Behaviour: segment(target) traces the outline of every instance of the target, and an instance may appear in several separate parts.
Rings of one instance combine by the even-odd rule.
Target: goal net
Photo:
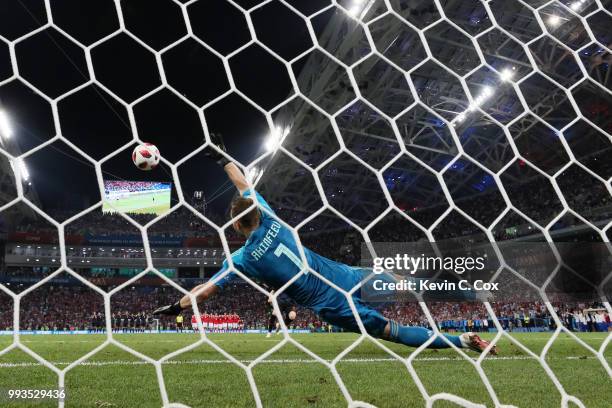
[[[563,406],[586,404],[563,385],[546,356],[560,336],[570,336],[611,377],[612,371],[605,355],[611,335],[595,346],[576,335],[561,304],[574,298],[566,290],[550,291],[562,279],[580,283],[590,295],[582,310],[612,314],[609,299],[612,271],[586,278],[578,266],[563,261],[563,254],[576,248],[553,245],[558,241],[598,243],[598,251],[609,251],[612,164],[612,96],[610,74],[612,59],[612,2],[604,0],[342,0],[307,2],[284,0],[248,1],[214,0],[165,1],[185,31],[170,40],[162,36],[148,42],[151,31],[131,29],[131,1],[113,1],[118,27],[105,34],[93,33],[86,41],[73,35],[56,15],[57,2],[44,0],[37,26],[16,28],[1,40],[10,57],[9,74],[1,78],[0,89],[17,81],[51,107],[54,136],[24,151],[11,148],[10,118],[0,116],[1,153],[15,188],[14,198],[1,200],[0,212],[22,204],[60,232],[54,271],[21,293],[2,283],[0,290],[13,301],[12,344],[0,351],[0,357],[18,348],[54,372],[62,389],[67,375],[111,344],[154,366],[163,406],[181,406],[168,395],[163,364],[203,344],[211,347],[245,373],[256,406],[264,406],[253,370],[284,346],[292,345],[329,370],[348,407],[374,406],[351,393],[337,367],[353,351],[369,340],[398,363],[429,407],[443,400],[463,406],[483,406],[463,395],[429,390],[413,365],[428,344],[442,334],[443,302],[416,293],[407,307],[435,332],[428,343],[402,356],[367,333],[356,311],[352,296],[370,281],[371,276],[347,292],[309,267],[302,247],[354,266],[397,248],[407,243],[462,242],[474,250],[484,245],[499,265],[486,281],[513,283],[513,291],[479,304],[480,313],[495,336],[493,346],[506,338],[539,366],[559,393]],[[270,298],[276,313],[281,314],[279,298],[302,274],[313,274],[348,298],[362,334],[333,359],[324,359],[293,338],[287,321],[280,320],[284,339],[257,358],[245,363],[223,349],[206,333],[195,298],[191,298],[200,340],[155,360],[114,339],[113,296],[151,273],[184,295],[188,289],[159,270],[151,231],[168,219],[176,220],[179,208],[220,236],[219,251],[235,273],[258,293]],[[69,225],[103,207],[114,208],[115,202],[104,200],[105,168],[137,142],[149,142],[137,124],[138,108],[164,91],[194,112],[205,142],[175,160],[161,157],[176,190],[171,212],[145,218],[121,213],[122,221],[136,231],[143,248],[142,271],[107,292],[76,272],[66,238]],[[232,95],[237,96],[264,119],[267,132],[262,151],[244,161],[231,145],[225,154],[236,159],[253,186],[274,208],[277,221],[291,230],[300,249],[297,261],[303,271],[273,293],[231,264],[231,221],[208,218],[201,192],[199,206],[180,180],[181,170],[214,146],[211,137],[214,130],[209,114]],[[57,366],[22,342],[20,306],[25,297],[61,274],[68,274],[104,298],[105,342],[66,366]],[[28,159],[60,140],[94,169],[101,200],[80,212],[58,220],[38,207],[35,192],[29,186]],[[93,84],[125,110],[130,135],[125,145],[97,157],[83,150],[62,126],[61,103]],[[87,79],[44,89],[31,79],[22,49],[45,30],[53,30],[57,48],[68,42],[84,57],[74,63]],[[157,80],[121,93],[105,74],[111,64],[100,59],[99,50],[122,37],[151,57]],[[502,313],[501,304],[535,301],[550,318],[545,324],[553,333],[538,354],[512,336],[518,320]],[[188,41],[201,47],[222,72],[223,80],[205,77],[182,79],[178,50]],[[501,242],[533,242],[551,249],[552,269],[544,271],[505,259]],[[283,39],[258,31],[262,24],[276,24],[266,13],[272,8],[304,31],[307,45],[302,49],[276,47]],[[472,366],[494,406],[507,405],[483,366],[488,353],[474,357],[455,347],[458,358]],[[205,33],[197,19],[220,19],[226,16],[241,27],[227,27],[222,36]],[[196,89],[218,87],[217,80],[228,85],[212,96],[200,97]],[[243,81],[242,74],[261,63],[268,72]],[[207,208],[229,188],[225,186],[205,198]],[[521,326],[529,327],[529,316],[521,316]],[[0,99],[7,112],[12,107]]]

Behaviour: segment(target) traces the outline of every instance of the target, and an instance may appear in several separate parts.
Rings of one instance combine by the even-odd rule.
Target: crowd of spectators
[[[610,219],[612,203],[612,199],[605,189],[604,185],[586,173],[573,166],[556,178],[569,206],[588,220],[595,222]],[[531,170],[526,181],[507,183],[506,190],[511,203],[518,209],[543,227],[562,211],[563,207],[548,178],[541,175],[534,175],[535,171]],[[150,236],[169,237],[211,237],[218,239],[217,231],[188,210],[182,208],[169,214],[149,229]],[[485,227],[489,227],[507,206],[496,187],[492,185],[482,192],[474,191],[461,197],[455,197],[456,205]],[[104,214],[100,211],[92,211],[67,226],[66,234],[85,234],[103,236],[139,232],[119,214]],[[434,232],[434,239],[439,240],[453,238],[479,233],[478,227],[456,213],[446,218]],[[448,208],[446,200],[440,198],[440,204],[432,206],[414,207],[405,210],[406,214],[426,228],[430,227]],[[12,227],[17,232],[58,232],[40,216],[38,220],[31,220]],[[412,234],[405,235],[404,231],[394,236],[403,242],[421,239],[423,235],[413,228]],[[278,216],[290,223],[297,213],[289,209],[278,210]],[[140,224],[145,224],[155,216],[146,214],[132,214],[131,217]],[[212,212],[207,207],[205,215],[216,222],[227,220],[225,215]],[[328,227],[321,223],[321,228],[317,228],[336,244],[345,238],[332,237]],[[61,209],[49,214],[59,219],[68,218]],[[225,232],[228,239],[239,239],[229,227]],[[138,186],[141,182],[117,182],[119,187],[123,183]],[[501,239],[510,238],[501,231],[497,238]],[[521,170],[515,176],[520,178]]]
[[[486,331],[494,326],[494,321],[482,303],[470,302],[427,302],[427,308],[440,328],[445,331]],[[522,330],[526,331],[554,329],[556,324],[551,313],[543,302],[500,302],[490,304],[503,329],[511,331],[516,330]],[[573,331],[607,331],[612,328],[609,315],[603,308],[589,309],[589,305],[577,303],[572,304],[554,303],[553,308],[563,325]],[[391,306],[384,310],[385,316],[397,320],[405,325],[429,327],[430,324],[419,304],[415,303],[408,303]]]
[[[216,235],[216,231],[205,223],[194,214],[186,210],[179,209],[168,214],[150,228],[149,235],[161,238],[179,238],[202,237],[211,237]],[[75,221],[67,226],[65,233],[75,235],[91,235],[100,237],[111,236],[118,236],[126,234],[140,234],[139,230],[128,222],[125,218],[118,214],[114,213],[103,213],[99,211],[93,211]],[[147,214],[130,214],[131,218],[141,225],[148,223],[154,216]]]
[[[219,235],[216,229],[209,225],[201,218],[187,209],[180,208],[169,213],[149,228],[148,233],[150,237],[155,237],[159,239],[170,238],[211,238],[215,244],[220,245]],[[122,216],[116,213],[104,213],[98,210],[93,210],[68,224],[65,229],[66,235],[106,237],[111,236],[134,235],[140,235],[140,231]],[[57,228],[39,216],[10,227],[12,232],[50,234],[58,234]],[[128,214],[137,224],[144,225],[157,216],[149,214]],[[224,232],[227,239],[232,241],[240,237],[232,229],[228,228]],[[56,211],[50,215],[59,219],[69,218],[61,211]],[[214,216],[215,220],[222,217]],[[211,214],[206,213],[207,217]]]
[[[102,296],[85,286],[73,285],[46,285],[31,292],[22,299],[20,306],[20,326],[22,330],[89,330],[93,324],[92,316],[99,314],[104,316],[104,305]],[[159,306],[175,302],[182,294],[171,287],[128,286],[111,296],[111,313],[115,316],[143,316],[149,327],[157,326],[161,329],[173,330],[177,326],[174,318],[166,316],[156,316],[155,324],[150,313]],[[246,329],[262,329],[267,326],[268,318],[266,311],[267,297],[249,286],[240,283],[231,285],[216,296],[200,306],[200,312],[216,315],[231,314],[238,314]],[[321,327],[321,323],[312,312],[298,307],[297,319],[286,324],[298,328],[306,328],[310,326]],[[2,293],[0,297],[0,331],[12,327],[13,316],[10,298]],[[185,311],[186,321],[189,321],[192,311]]]
[[[104,185],[106,191],[131,191],[129,192],[143,191],[161,189],[168,189],[170,185],[167,183],[156,182],[136,181],[106,181]]]
[[[20,301],[20,329],[25,330],[91,330],[96,324],[91,316],[96,316],[103,322],[104,310],[103,297],[85,286],[63,285],[46,285],[31,292]],[[116,321],[115,316],[136,316],[146,322],[146,328],[168,330],[173,330],[177,327],[174,318],[162,316],[153,319],[151,312],[159,306],[172,303],[182,295],[172,287],[128,286],[111,296],[112,322]],[[216,296],[200,306],[200,312],[216,315],[238,314],[246,329],[265,329],[268,323],[267,304],[268,298],[245,283],[233,283]],[[486,331],[494,326],[494,322],[482,302],[427,302],[427,308],[442,331]],[[554,329],[556,325],[550,311],[543,302],[517,302],[491,303],[494,312],[505,331],[521,330],[525,331]],[[556,303],[552,307],[562,323],[572,331],[611,331],[610,315],[598,304]],[[415,302],[386,304],[379,308],[384,315],[405,325],[429,327],[429,322],[420,304]],[[326,330],[326,324],[309,310],[297,306],[297,319],[286,323],[288,327],[314,330]],[[0,298],[0,330],[12,328],[13,315],[10,298],[3,294]],[[287,298],[279,298],[279,304],[287,306],[292,304]],[[192,313],[185,310],[185,321],[189,321]]]
[[[106,247],[95,246],[91,247],[67,247],[66,254],[71,261],[88,260],[95,258],[111,258],[130,259],[135,260],[140,259],[145,260],[145,253],[143,247],[118,247],[114,248]],[[209,248],[152,248],[152,255],[154,259],[201,259],[204,257],[215,259],[220,263],[224,258],[223,249]],[[14,246],[7,248],[6,254],[11,255],[26,256],[34,258],[42,257],[53,258],[59,261],[60,255],[60,251],[59,247],[46,246],[34,247],[29,248],[24,246],[19,247]]]

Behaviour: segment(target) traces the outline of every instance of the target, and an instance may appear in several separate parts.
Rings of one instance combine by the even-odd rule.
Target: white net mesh
[[[566,137],[558,137],[567,161],[552,171],[539,169],[539,160],[513,135],[517,126],[541,126],[560,135],[578,123],[585,123],[609,141],[609,119],[602,119],[576,97],[584,91],[606,104],[611,100],[610,84],[603,67],[610,63],[610,38],[590,29],[593,19],[612,19],[610,4],[599,0],[563,1],[465,1],[463,6],[476,10],[472,27],[459,23],[448,1],[436,0],[417,6],[399,0],[337,1],[307,16],[290,1],[277,0],[305,23],[314,46],[287,61],[258,39],[252,20],[253,14],[273,1],[263,1],[248,10],[230,0],[226,1],[246,18],[251,40],[224,56],[194,34],[188,8],[198,1],[174,2],[180,8],[188,34],[157,51],[127,29],[120,0],[114,1],[120,25],[117,31],[85,46],[55,23],[51,0],[45,0],[47,22],[19,38],[5,41],[9,46],[13,76],[1,82],[1,86],[17,78],[51,105],[56,136],[17,157],[2,151],[12,161],[17,181],[22,179],[24,168],[19,162],[60,139],[95,167],[100,193],[104,196],[102,166],[130,144],[97,161],[61,134],[58,103],[94,83],[126,107],[134,141],[141,141],[134,117],[134,106],[166,88],[197,112],[208,142],[178,162],[163,162],[171,169],[180,202],[172,210],[184,206],[199,214],[185,199],[178,176],[178,167],[211,145],[204,111],[235,92],[265,116],[270,129],[277,129],[268,153],[242,169],[258,183],[270,157],[281,152],[311,174],[323,206],[294,227],[278,220],[293,231],[296,241],[300,243],[299,229],[328,209],[368,240],[371,229],[391,211],[396,211],[420,229],[430,241],[435,241],[434,231],[453,209],[482,230],[490,242],[496,242],[494,226],[512,211],[537,226],[530,213],[516,206],[503,186],[502,175],[515,161],[492,170],[484,159],[470,151],[460,138],[460,130],[473,114],[482,117],[502,130],[512,157],[531,167],[538,176],[549,180],[564,209],[537,229],[552,243],[551,227],[569,213],[596,232],[606,244],[611,223],[596,222],[575,209],[558,184],[559,176],[575,165],[612,194],[610,181],[577,158]],[[188,292],[154,268],[147,230],[166,216],[160,216],[143,226],[125,217],[142,235],[148,269],[107,293],[77,274],[67,265],[65,226],[91,211],[99,211],[101,202],[59,224],[25,197],[23,183],[17,182],[17,198],[0,207],[0,212],[22,201],[60,230],[61,268],[18,295],[0,284],[0,289],[14,299],[13,344],[0,352],[0,356],[18,348],[57,374],[61,388],[68,372],[112,344],[155,366],[163,405],[180,407],[169,399],[162,369],[164,362],[206,343],[246,373],[257,406],[263,406],[252,369],[275,352],[290,343],[329,369],[349,406],[371,406],[353,399],[337,369],[337,364],[368,338],[402,364],[429,407],[444,399],[465,406],[481,406],[453,394],[428,392],[412,363],[435,337],[405,358],[366,334],[351,297],[358,287],[347,293],[309,268],[300,273],[311,273],[347,296],[363,335],[330,362],[320,357],[289,336],[283,322],[284,340],[250,363],[240,361],[210,340],[200,325],[201,340],[156,361],[116,340],[111,329],[111,297],[151,271],[184,294]],[[20,335],[20,299],[65,271],[104,297],[107,334],[105,342],[67,366],[60,369],[23,344]],[[50,26],[84,50],[89,81],[51,99],[20,74],[20,62],[15,53],[19,44]],[[161,80],[159,86],[127,103],[97,77],[91,52],[123,32],[154,56]],[[189,36],[221,60],[231,89],[200,107],[173,88],[166,77],[162,56]],[[319,173],[342,155],[372,174],[384,196],[384,211],[375,212],[366,223],[360,223],[331,205]],[[427,227],[410,218],[395,202],[383,175],[401,157],[407,157],[429,171],[438,182],[450,206]],[[229,60],[254,43],[285,65],[291,82],[292,97],[264,110],[235,84]],[[313,167],[284,144],[288,132],[275,123],[274,113],[300,97],[304,106],[331,123],[339,149]],[[385,166],[375,167],[346,145],[339,124],[343,112],[357,101],[388,123],[400,149]],[[505,208],[486,224],[456,203],[447,175],[459,159],[495,180]],[[503,328],[490,304],[484,304],[498,331],[493,344],[506,336],[539,364],[561,394],[563,406],[584,404],[567,392],[546,360],[547,352],[563,332],[567,334],[597,358],[609,376],[612,371],[603,354],[612,337],[610,333],[596,350],[563,325],[550,302],[545,302],[558,327],[539,355],[528,349]],[[406,115],[417,110],[445,124],[450,143],[457,147],[445,165],[438,167],[409,146],[418,144],[418,136],[406,143],[402,127],[410,118]],[[378,100],[371,101],[358,77],[363,63],[373,56],[395,69],[408,86],[400,96],[413,102],[392,110]],[[334,64],[348,79],[352,92],[324,99],[327,70],[315,82],[294,73],[293,65],[304,57],[316,54],[324,68]],[[556,105],[536,104],[528,83],[537,76],[559,90],[576,115],[562,124],[543,119]],[[458,86],[465,100],[446,97],[442,88],[432,90],[417,79],[426,69],[446,78],[447,87]],[[474,367],[496,407],[503,405],[482,366],[486,353],[474,359],[455,347],[457,353]],[[320,35],[313,24],[319,16],[336,9],[342,14],[333,21],[350,30]],[[458,60],[446,53],[449,47],[440,47],[440,38],[461,43],[467,58]],[[411,48],[394,53],[394,44],[398,39],[394,29],[414,36]],[[201,216],[202,220],[220,233],[225,254],[231,253],[224,231],[231,223],[218,227]],[[232,266],[230,270],[267,296],[268,292]],[[437,336],[439,332],[425,302],[419,304]],[[301,275],[297,275],[273,296],[275,310],[280,313],[276,298]],[[544,300],[548,299],[543,286],[533,286]],[[517,45],[509,56],[503,47],[510,43]],[[482,75],[494,78],[486,84],[477,80]],[[565,73],[567,60],[577,70]],[[307,261],[300,245],[300,256],[304,265]],[[509,108],[507,98],[519,100]],[[603,302],[607,311],[612,313],[609,302]],[[524,125],[527,114],[534,120]],[[194,313],[199,314],[194,298]],[[514,270],[502,262],[506,270]]]

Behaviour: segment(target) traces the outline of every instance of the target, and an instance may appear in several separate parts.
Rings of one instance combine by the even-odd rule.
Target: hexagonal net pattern
[[[265,116],[270,129],[278,129],[272,114],[297,98],[331,125],[339,149],[313,167],[285,145],[286,132],[278,130],[273,150],[241,169],[252,176],[252,191],[261,180],[266,161],[280,152],[311,173],[323,206],[293,228],[284,219],[277,220],[292,231],[296,242],[301,243],[297,230],[327,209],[346,222],[369,241],[369,230],[390,212],[395,210],[419,228],[431,242],[436,240],[433,232],[451,210],[459,213],[485,233],[490,242],[495,244],[494,225],[512,211],[530,222],[552,243],[551,229],[562,216],[570,214],[594,230],[608,246],[611,223],[596,223],[574,209],[557,181],[561,174],[575,165],[612,195],[610,180],[579,160],[569,142],[561,135],[578,123],[585,123],[610,142],[610,124],[578,100],[577,94],[587,89],[604,104],[612,99],[609,83],[597,76],[597,69],[610,62],[610,40],[591,29],[592,18],[612,18],[612,14],[600,0],[559,1],[516,0],[503,2],[488,0],[462,2],[481,11],[477,18],[489,21],[485,28],[460,22],[448,6],[451,1],[431,0],[427,19],[398,0],[335,1],[308,15],[289,0],[265,0],[248,10],[233,0],[225,0],[232,11],[243,15],[249,29],[246,43],[224,55],[196,35],[188,8],[206,0],[172,1],[181,11],[186,31],[179,40],[153,48],[126,27],[121,0],[114,0],[119,23],[117,31],[84,45],[55,23],[51,0],[45,0],[47,23],[19,37],[4,40],[9,46],[13,75],[1,82],[1,86],[17,78],[51,105],[56,134],[53,138],[18,156],[2,151],[13,162],[16,181],[21,180],[20,161],[60,139],[94,166],[101,194],[104,198],[102,166],[128,145],[97,161],[62,135],[58,110],[59,102],[95,83],[127,109],[134,141],[142,142],[135,123],[134,106],[165,88],[198,113],[207,143],[176,163],[161,159],[171,169],[180,202],[171,211],[182,205],[198,213],[185,199],[178,176],[178,167],[205,149],[213,147],[203,111],[234,91]],[[360,285],[346,292],[308,266],[273,295],[234,267],[224,231],[232,221],[220,227],[198,214],[203,221],[219,232],[230,269],[261,293],[271,297],[277,314],[280,310],[276,298],[301,275],[310,272],[346,296],[361,330],[361,337],[332,361],[324,360],[290,337],[283,322],[284,340],[247,365],[213,344],[200,325],[200,341],[156,361],[115,340],[111,329],[110,296],[151,271],[184,294],[188,292],[154,268],[147,229],[166,216],[162,215],[141,226],[127,215],[122,216],[141,232],[148,268],[108,294],[68,267],[64,231],[66,225],[101,205],[102,201],[60,224],[35,206],[24,194],[22,183],[16,182],[18,198],[0,207],[1,211],[21,201],[58,228],[62,268],[18,295],[0,284],[0,289],[14,298],[14,342],[0,356],[18,347],[57,374],[62,388],[66,374],[111,343],[155,366],[163,404],[171,407],[162,372],[162,363],[199,345],[207,343],[246,373],[257,406],[263,406],[253,374],[254,367],[286,344],[293,344],[330,370],[349,407],[370,406],[352,398],[335,366],[364,340],[370,339],[404,365],[429,407],[439,400],[447,400],[463,406],[480,406],[450,393],[429,394],[411,363],[428,344],[441,335],[425,302],[418,302],[436,335],[405,359],[366,333],[351,297]],[[20,342],[19,326],[20,298],[65,271],[104,297],[107,332],[106,342],[61,370]],[[44,93],[23,75],[16,50],[27,40],[50,27],[83,50],[88,81]],[[187,39],[198,43],[222,61],[230,90],[200,105],[172,87],[167,78],[162,56]],[[128,38],[153,55],[161,82],[141,95],[119,95],[97,77],[92,52],[119,37]],[[408,216],[395,202],[382,175],[403,156],[427,169],[439,184],[450,207],[427,227]],[[320,174],[327,165],[340,158],[351,163],[356,172],[372,175],[380,190],[383,210],[361,224],[337,209],[325,194]],[[290,97],[267,110],[262,107],[236,85],[230,59],[255,44],[287,68],[292,90]],[[365,160],[345,143],[339,125],[343,112],[358,102],[387,123],[400,148],[379,167]],[[542,226],[514,203],[500,178],[516,159],[550,182],[564,209]],[[279,3],[304,22],[313,44],[311,48],[286,60],[257,36],[252,16],[271,2]],[[497,183],[504,210],[484,224],[459,206],[449,186],[449,174],[459,163],[485,175]],[[445,130],[451,144],[457,147],[439,167],[415,151],[403,139],[401,127],[410,112],[434,118]],[[472,115],[479,115],[498,128],[512,159],[493,169],[471,147],[462,142],[460,130]],[[545,293],[545,286],[535,287],[558,326],[539,356],[512,337],[512,341],[540,364],[562,396],[563,406],[584,404],[565,390],[544,357],[560,334],[565,333],[591,352],[609,375],[612,371],[603,354],[612,337],[611,332],[597,351],[564,326]],[[399,109],[389,109],[363,87],[360,68],[368,60],[390,67],[394,77],[405,80],[402,101],[410,101]],[[511,134],[527,120],[529,128],[539,126],[558,135],[559,154],[568,160],[552,169],[525,150],[524,140]],[[542,119],[542,107],[533,102],[529,82],[537,77],[549,84],[568,102],[576,117],[562,125]],[[318,96],[325,91],[325,76],[309,82],[306,74],[296,75],[292,65],[306,57],[338,70],[347,81],[342,92],[325,99]],[[333,11],[355,27],[356,36],[328,31],[327,35],[317,35],[317,18]],[[435,97],[417,78],[427,71],[444,79],[444,87],[455,87],[458,95],[454,101]],[[451,345],[477,372],[496,406],[502,405],[482,366],[488,350],[475,359]],[[393,54],[395,29],[412,33],[411,48]],[[489,302],[484,304],[498,331],[492,345],[510,333],[504,330]],[[506,65],[503,44],[515,44],[513,61],[521,60],[521,65]],[[464,59],[447,53],[446,42],[462,43]],[[503,106],[496,94],[502,90],[517,103]],[[499,13],[500,3],[512,4],[513,13]],[[485,85],[477,79],[486,74],[495,79]],[[576,68],[572,75],[563,72],[567,64]],[[303,265],[308,265],[301,244],[300,255]],[[521,276],[502,260],[502,267]],[[610,303],[604,298],[605,309],[612,315]],[[194,314],[200,315],[192,295]],[[451,101],[455,109],[445,109]]]

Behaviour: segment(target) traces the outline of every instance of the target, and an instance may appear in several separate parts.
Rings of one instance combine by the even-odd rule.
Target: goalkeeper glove
[[[169,305],[163,306],[155,310],[152,314],[155,315],[178,315],[181,313],[182,309],[180,305],[180,301],[177,301],[177,302],[171,305]]]
[[[205,156],[210,158],[216,161],[222,168],[231,162],[222,154],[211,148],[206,151]],[[222,136],[218,134],[211,133],[210,135],[211,141],[217,148],[223,152],[226,152],[226,148],[224,144]]]

